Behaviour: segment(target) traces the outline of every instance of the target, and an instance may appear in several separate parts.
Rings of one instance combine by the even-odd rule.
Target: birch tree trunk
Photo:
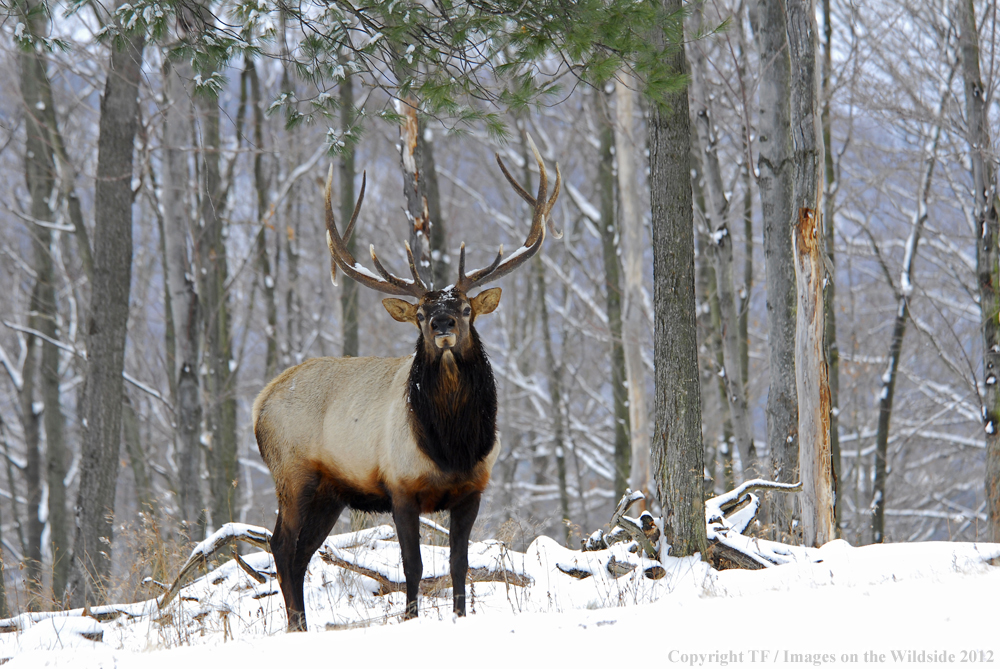
[[[769,380],[767,406],[767,440],[771,463],[771,479],[781,482],[793,482],[797,479],[799,439],[794,360],[795,313],[795,279],[791,237],[796,215],[793,208],[793,150],[791,124],[791,75],[784,0],[757,0],[750,14],[761,67],[759,90],[758,188],[761,196],[767,297]],[[783,499],[770,500],[768,520],[778,533],[789,532],[792,524],[791,495],[787,505]]]
[[[821,221],[823,147],[820,120],[817,28],[815,16],[815,0],[787,0],[787,26],[790,57],[795,64],[791,79],[791,124],[794,152],[793,212],[798,212],[794,229],[797,294],[795,349],[795,374],[798,404],[799,457],[803,484],[802,513],[804,540],[807,545],[820,546],[836,537],[833,516],[834,491],[829,424],[831,406],[827,364],[825,357],[825,313],[824,290],[827,280],[825,252]]]
[[[94,268],[90,304],[86,320],[87,360],[86,389],[80,411],[83,433],[72,562],[68,586],[71,606],[77,607],[95,603],[106,594],[107,580],[110,574],[114,503],[121,435],[124,353],[128,319],[132,255],[132,187],[134,140],[138,123],[138,93],[145,40],[142,34],[111,41],[109,66],[100,113],[95,202]]]
[[[643,322],[642,303],[644,235],[636,171],[639,139],[635,131],[635,79],[622,71],[615,80],[615,97],[616,111],[614,127],[614,141],[617,172],[619,211],[618,215],[620,234],[624,280],[622,327],[622,343],[625,360],[628,396],[629,436],[631,447],[630,487],[634,490],[641,490],[648,496],[654,488],[650,465],[649,419],[646,392],[646,373],[641,354],[643,342]]]
[[[175,357],[171,371],[176,391],[174,399],[177,415],[176,443],[178,455],[178,487],[181,520],[188,525],[192,539],[199,539],[203,532],[205,523],[203,498],[201,488],[202,457],[200,441],[203,413],[199,375],[200,360],[201,308],[195,282],[198,274],[193,261],[194,241],[191,237],[193,230],[189,216],[191,187],[189,160],[193,130],[191,123],[193,108],[188,87],[193,75],[189,62],[180,58],[175,62],[168,60],[164,62],[165,101],[166,107],[163,124],[164,164],[163,172],[164,246],[166,254],[166,279],[175,343]]]
[[[701,398],[697,356],[692,189],[690,171],[690,152],[691,142],[687,93],[682,90],[651,101],[649,123],[649,154],[654,262],[655,372],[656,392],[652,458],[664,520],[664,543],[671,545],[671,555],[682,556],[707,552],[707,543],[704,512],[703,470],[704,455],[701,428]],[[682,74],[686,65],[682,40],[676,52],[668,56],[673,73]],[[661,0],[665,15],[672,16],[682,8],[681,0]],[[662,45],[666,38],[662,27],[657,29],[654,39]]]
[[[965,87],[966,121],[972,171],[974,217],[979,231],[977,247],[977,267],[984,350],[984,393],[982,409],[986,446],[986,471],[985,484],[990,540],[1000,542],[1000,385],[997,381],[1000,370],[1000,327],[998,323],[1000,274],[1000,251],[997,246],[1000,228],[998,224],[995,158],[989,150],[992,146],[987,121],[986,93],[980,71],[979,39],[973,0],[958,0],[961,57]]]

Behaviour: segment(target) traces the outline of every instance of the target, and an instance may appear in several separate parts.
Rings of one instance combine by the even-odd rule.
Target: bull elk
[[[254,430],[261,455],[273,475],[279,507],[271,545],[290,630],[306,630],[303,583],[307,565],[345,508],[392,513],[401,550],[406,586],[405,620],[416,616],[422,564],[419,546],[419,513],[451,510],[450,561],[455,614],[466,615],[465,586],[468,567],[468,540],[500,446],[496,433],[497,397],[493,372],[473,322],[497,308],[502,289],[491,288],[469,297],[471,289],[509,274],[535,254],[544,242],[546,219],[559,194],[561,179],[558,166],[552,196],[547,195],[547,173],[534,143],[529,142],[540,171],[538,194],[533,198],[509,173],[497,154],[497,164],[515,191],[533,207],[532,223],[524,245],[504,260],[503,246],[490,266],[465,274],[465,246],[461,250],[457,283],[442,290],[430,290],[421,279],[408,243],[406,249],[412,279],[404,279],[387,272],[370,246],[370,255],[379,277],[357,262],[347,248],[365,194],[365,178],[350,222],[342,238],[338,233],[331,203],[332,167],[324,190],[327,237],[334,279],[337,268],[362,285],[390,295],[415,297],[416,303],[389,296],[382,303],[394,320],[415,325],[419,331],[414,354],[402,358],[315,358],[284,371],[264,388],[253,405]]]

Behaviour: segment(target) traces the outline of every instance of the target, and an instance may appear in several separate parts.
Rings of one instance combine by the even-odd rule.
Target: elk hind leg
[[[289,631],[307,631],[304,597],[304,579],[311,557],[327,537],[338,519],[345,506],[327,487],[318,482],[314,485],[307,486],[298,497],[295,512],[286,514],[284,509],[280,512],[272,541],[272,549],[283,596],[285,600]]]
[[[481,495],[475,491],[451,509],[451,525],[449,534],[450,554],[450,562],[454,603],[454,612],[459,616],[466,616],[466,581],[468,569],[468,546],[471,532],[479,510]]]

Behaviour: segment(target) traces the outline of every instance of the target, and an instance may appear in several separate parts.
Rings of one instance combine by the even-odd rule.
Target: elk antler
[[[370,245],[370,256],[381,278],[373,274],[366,268],[355,260],[347,248],[347,241],[353,232],[365,193],[367,173],[363,173],[361,190],[352,216],[344,236],[340,236],[337,230],[331,200],[333,169],[331,164],[324,191],[328,248],[331,254],[331,277],[336,285],[336,269],[338,265],[342,271],[357,282],[370,288],[387,294],[420,298],[429,290],[420,279],[409,243],[405,244],[410,270],[413,276],[412,280],[400,278],[387,271],[378,260],[373,245]]]
[[[488,281],[494,281],[513,271],[536,253],[540,249],[545,237],[546,220],[560,192],[561,175],[558,163],[556,165],[556,182],[551,196],[547,197],[547,174],[540,153],[529,134],[527,140],[539,167],[539,183],[537,196],[533,197],[511,176],[498,153],[496,159],[504,175],[515,191],[520,196],[533,207],[532,224],[524,244],[502,262],[503,246],[501,245],[496,258],[490,266],[465,274],[465,245],[462,243],[459,264],[459,279],[455,289],[465,292]]]

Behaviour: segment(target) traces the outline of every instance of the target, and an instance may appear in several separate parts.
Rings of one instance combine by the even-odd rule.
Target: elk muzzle
[[[436,346],[440,349],[448,350],[456,346],[458,337],[455,331],[457,325],[457,321],[453,316],[445,314],[434,316],[431,320],[431,328],[434,333],[434,341]]]

